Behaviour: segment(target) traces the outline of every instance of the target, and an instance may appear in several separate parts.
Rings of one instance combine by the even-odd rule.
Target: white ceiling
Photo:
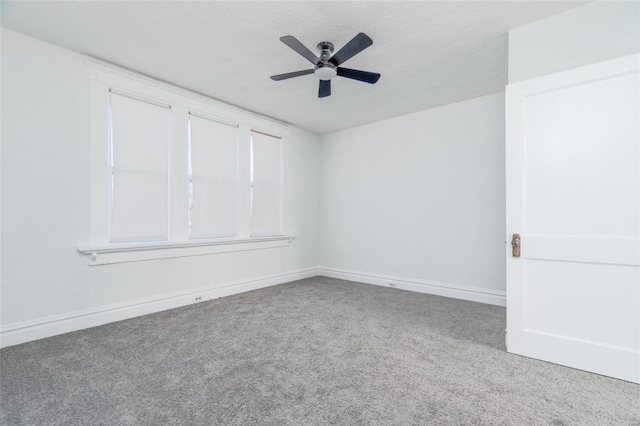
[[[501,91],[507,80],[507,30],[577,6],[582,2],[533,1],[317,2],[198,2],[184,1],[162,2],[49,2],[2,1],[2,26],[69,49],[77,51],[318,133],[326,133]],[[343,65],[347,67],[382,73],[381,81],[373,85],[338,77],[332,80],[332,97],[317,99],[318,82],[315,76],[309,75],[278,82],[269,79],[270,75],[311,68],[311,64],[279,41],[281,35],[293,35],[313,51],[318,41],[333,41],[337,50],[359,32],[365,32],[374,40],[373,45]]]

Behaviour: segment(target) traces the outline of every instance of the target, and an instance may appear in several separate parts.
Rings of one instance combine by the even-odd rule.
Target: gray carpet
[[[575,425],[640,425],[640,386],[506,353],[504,348],[505,310],[500,307],[317,277],[6,348],[0,351],[1,370],[0,423],[10,425],[178,424],[191,425]]]

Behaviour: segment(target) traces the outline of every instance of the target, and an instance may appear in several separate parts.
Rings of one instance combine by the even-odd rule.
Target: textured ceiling
[[[503,90],[507,80],[507,30],[577,6],[582,2],[473,1],[381,2],[194,2],[186,1],[160,2],[49,2],[2,1],[2,26],[69,49],[77,51],[318,133],[324,133],[410,113]],[[329,40],[339,48],[360,31],[373,38],[373,45],[343,65],[347,67],[382,73],[382,77],[375,86],[339,77],[332,80],[332,97],[317,99],[318,82],[315,76],[309,75],[278,82],[269,79],[270,75],[311,68],[311,64],[279,41],[281,35],[293,35],[313,51],[317,42]]]

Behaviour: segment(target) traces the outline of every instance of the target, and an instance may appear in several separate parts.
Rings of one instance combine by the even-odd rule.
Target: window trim
[[[289,216],[283,208],[281,218],[281,235],[251,237],[251,200],[249,152],[251,141],[251,131],[259,131],[282,139],[282,205],[287,205],[288,193],[287,189],[289,138],[290,127],[284,123],[240,109],[189,91],[94,60],[86,60],[89,73],[90,103],[90,226],[87,242],[78,247],[79,252],[90,256],[89,264],[94,265],[207,254],[288,246],[295,238],[287,230],[285,218]],[[167,241],[113,243],[109,241],[108,212],[109,184],[109,160],[108,143],[109,125],[108,114],[109,96],[111,92],[141,100],[169,106],[171,125],[171,140],[168,175],[169,231]],[[189,232],[188,187],[188,123],[190,111],[225,124],[238,125],[240,154],[239,167],[239,205],[237,218],[238,236],[215,238],[190,238]]]

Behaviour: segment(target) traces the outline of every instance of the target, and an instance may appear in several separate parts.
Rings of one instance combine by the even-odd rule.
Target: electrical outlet
[[[389,286],[393,288],[397,287],[396,286],[395,283],[389,283]]]
[[[194,300],[194,303],[197,303],[202,301],[202,296],[196,296]]]

